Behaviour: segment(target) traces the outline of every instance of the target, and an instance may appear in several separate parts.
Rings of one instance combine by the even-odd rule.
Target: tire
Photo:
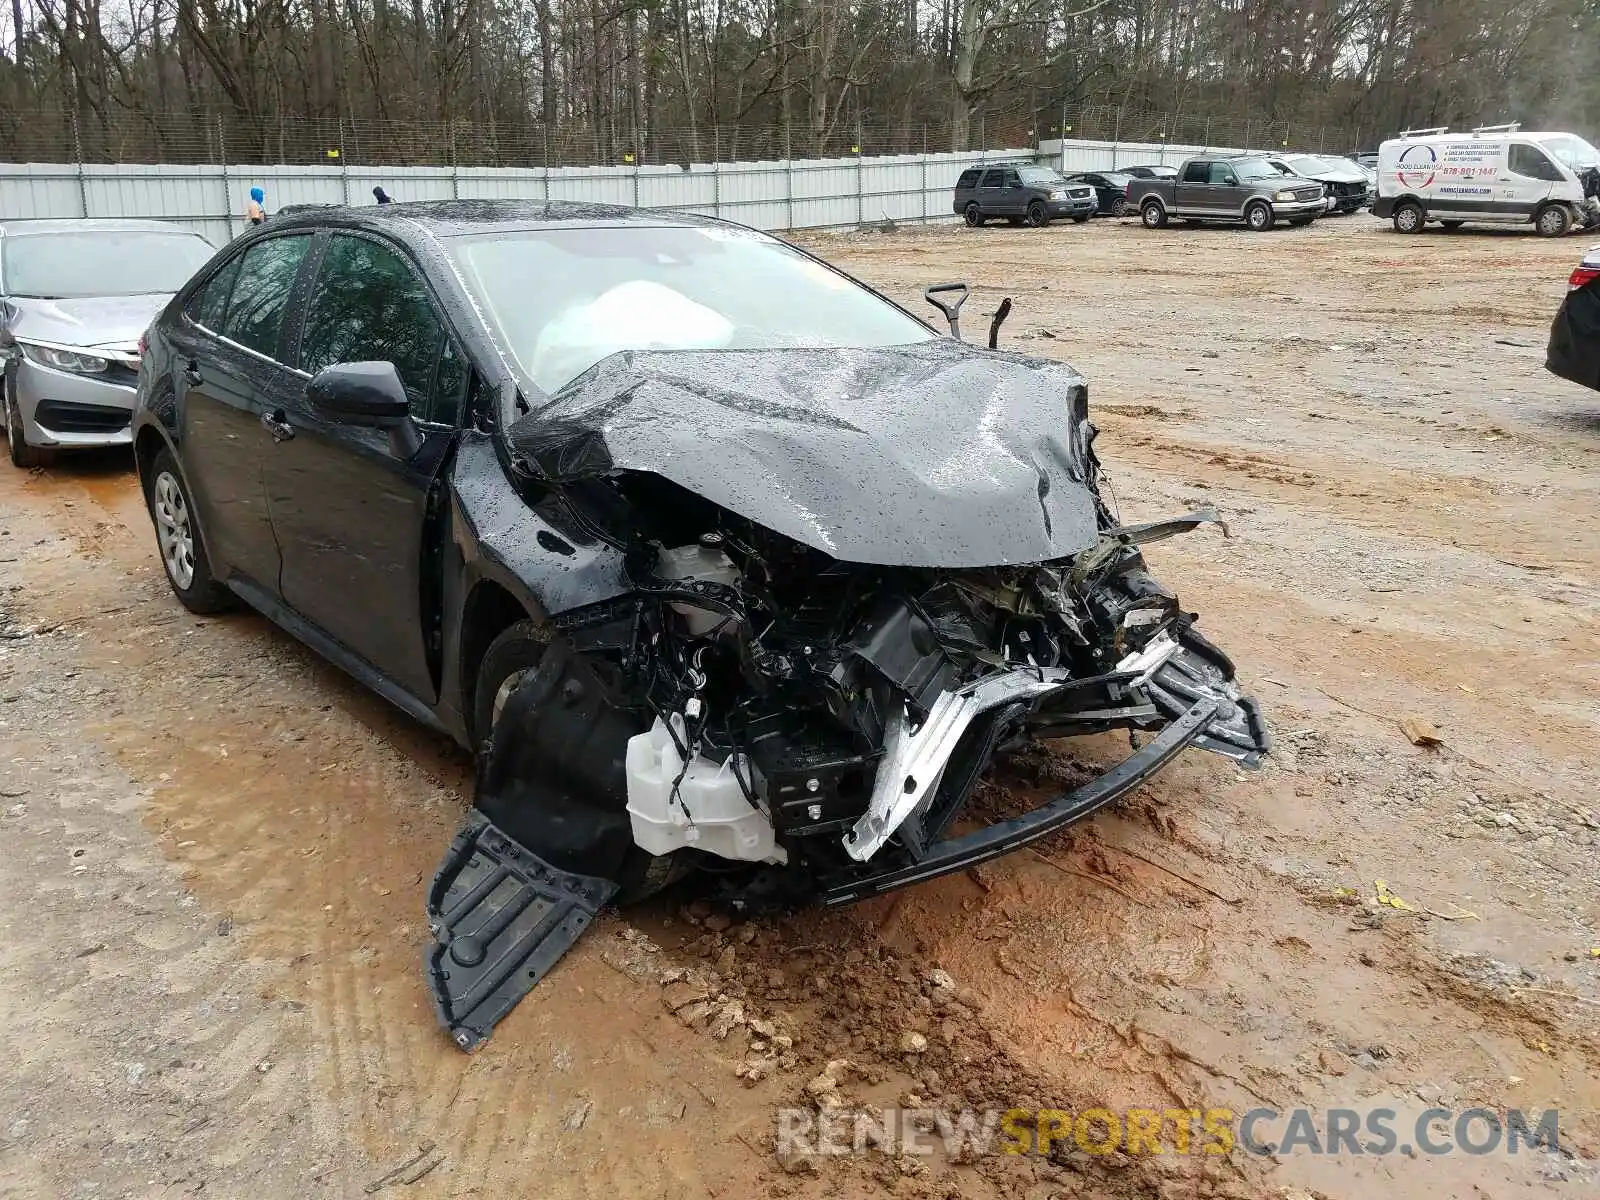
[[[1446,232],[1453,232],[1461,228],[1466,223],[1462,220],[1445,220],[1440,222]]]
[[[965,222],[969,227],[978,228],[984,225],[986,219],[977,203],[973,202],[967,205],[964,211]]]
[[[44,465],[50,457],[46,451],[27,444],[23,430],[19,407],[15,398],[13,383],[7,379],[0,379],[0,400],[4,401],[4,424],[11,462],[17,469],[29,469]]]
[[[1572,222],[1571,214],[1565,206],[1560,204],[1551,204],[1538,212],[1534,221],[1535,232],[1542,237],[1553,238],[1565,236],[1571,230]]]
[[[1123,218],[1129,216],[1133,211],[1128,201],[1125,196],[1119,196],[1113,202],[1111,210],[1111,215],[1116,218]]]
[[[233,593],[214,579],[199,528],[194,505],[171,451],[163,447],[153,462],[145,498],[156,533],[158,553],[173,592],[187,610],[200,615],[219,613],[234,607]]]
[[[1144,203],[1141,208],[1141,219],[1144,226],[1148,229],[1162,229],[1166,227],[1168,222],[1168,217],[1164,206],[1157,200],[1152,199]]]
[[[1072,217],[1073,222],[1077,224],[1084,224],[1088,222],[1092,214],[1077,214]]]
[[[1026,221],[1029,226],[1035,228],[1042,228],[1049,225],[1051,218],[1043,203],[1035,201],[1029,204],[1026,213]]]
[[[490,644],[479,663],[473,697],[473,734],[480,750],[505,702],[525,674],[538,666],[547,644],[547,636],[538,622],[527,618],[506,628]],[[619,888],[615,903],[622,905],[637,903],[662,890],[688,873],[693,866],[687,855],[677,853],[661,856],[653,855],[634,845],[625,858],[617,880]]]
[[[1426,222],[1425,214],[1421,206],[1413,202],[1407,202],[1395,207],[1392,218],[1393,226],[1397,232],[1405,234],[1419,234],[1424,231]]]
[[[1244,212],[1245,226],[1252,232],[1262,232],[1271,229],[1274,223],[1274,217],[1271,207],[1263,201],[1255,201],[1248,204]]]

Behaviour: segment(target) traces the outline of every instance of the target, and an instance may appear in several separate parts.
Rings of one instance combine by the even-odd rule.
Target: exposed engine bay
[[[902,550],[870,538],[870,488],[857,523],[820,514],[774,466],[766,484],[782,511],[741,513],[704,492],[685,487],[682,462],[659,448],[672,437],[658,421],[639,438],[640,465],[622,461],[628,439],[609,426],[624,402],[682,392],[703,402],[712,388],[682,356],[660,366],[623,357],[591,379],[586,419],[548,411],[512,430],[514,461],[531,503],[544,506],[574,543],[609,548],[621,566],[605,597],[549,614],[545,652],[509,698],[481,758],[476,814],[443,866],[429,906],[437,944],[429,970],[442,1019],[463,1048],[474,1047],[606,900],[638,897],[695,869],[707,873],[723,903],[746,909],[851,901],[979,863],[1039,838],[1112,802],[1191,744],[1254,767],[1269,744],[1257,704],[1239,692],[1231,663],[1146,568],[1141,545],[1220,521],[1209,509],[1150,525],[1122,525],[1102,497],[1084,387],[1067,371],[1050,430],[1009,435],[987,414],[990,463],[965,450],[965,469],[991,481],[1014,469],[1031,494],[1008,529],[965,528]],[[966,802],[993,761],[1040,740],[1127,729],[1135,751],[1105,775],[1022,816],[967,829]],[[1026,364],[1027,383],[1042,383],[1035,364],[962,348],[916,352],[941,372],[980,361]],[[1038,561],[981,564],[985,537],[1001,551],[1068,548]],[[714,402],[751,420],[751,404],[716,392]],[[856,536],[853,558],[827,551]],[[933,478],[920,464],[906,478]]]

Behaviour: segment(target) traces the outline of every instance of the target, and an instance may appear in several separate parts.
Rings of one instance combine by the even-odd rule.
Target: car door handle
[[[196,386],[203,384],[203,376],[196,362],[191,360],[186,366],[183,372],[184,377],[187,383]]]
[[[262,425],[273,438],[274,442],[279,443],[292,439],[295,435],[295,430],[289,423],[282,409],[270,412],[262,412],[260,420]]]

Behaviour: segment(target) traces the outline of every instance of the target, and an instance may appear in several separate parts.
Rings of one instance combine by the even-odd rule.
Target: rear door
[[[1218,212],[1217,188],[1212,185],[1213,168],[1222,168],[1224,164],[1207,160],[1194,160],[1185,164],[1180,177],[1174,186],[1175,204],[1181,212],[1209,215]]]
[[[1006,185],[1006,173],[1004,169],[992,168],[984,171],[979,186],[978,201],[985,216],[1000,216],[1013,215],[1012,209],[1013,199]]]
[[[305,233],[258,240],[220,267],[194,296],[172,331],[182,467],[199,512],[213,568],[220,578],[250,583],[269,596],[277,595],[280,559],[263,488],[262,461],[272,443],[260,419],[286,395],[303,389],[304,381],[282,362],[280,345],[285,315],[293,306],[313,234]]]
[[[303,372],[301,392],[274,415],[293,432],[271,450],[266,475],[274,528],[283,551],[282,588],[284,602],[340,644],[421,701],[434,702],[439,567],[426,568],[433,488],[460,418],[471,373],[430,286],[398,246],[366,234],[339,232],[330,236],[309,296],[296,362]],[[303,382],[327,366],[354,361],[390,361],[397,367],[423,438],[419,451],[400,458],[384,431],[329,423],[304,400]]]

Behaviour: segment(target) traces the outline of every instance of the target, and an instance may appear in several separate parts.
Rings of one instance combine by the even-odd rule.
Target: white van
[[[1561,236],[1573,228],[1600,224],[1600,150],[1574,134],[1522,132],[1517,124],[1484,127],[1455,135],[1443,128],[1407,131],[1380,145],[1374,216],[1392,218],[1396,231],[1417,234],[1435,220],[1449,230],[1469,222],[1533,225],[1541,236]]]

